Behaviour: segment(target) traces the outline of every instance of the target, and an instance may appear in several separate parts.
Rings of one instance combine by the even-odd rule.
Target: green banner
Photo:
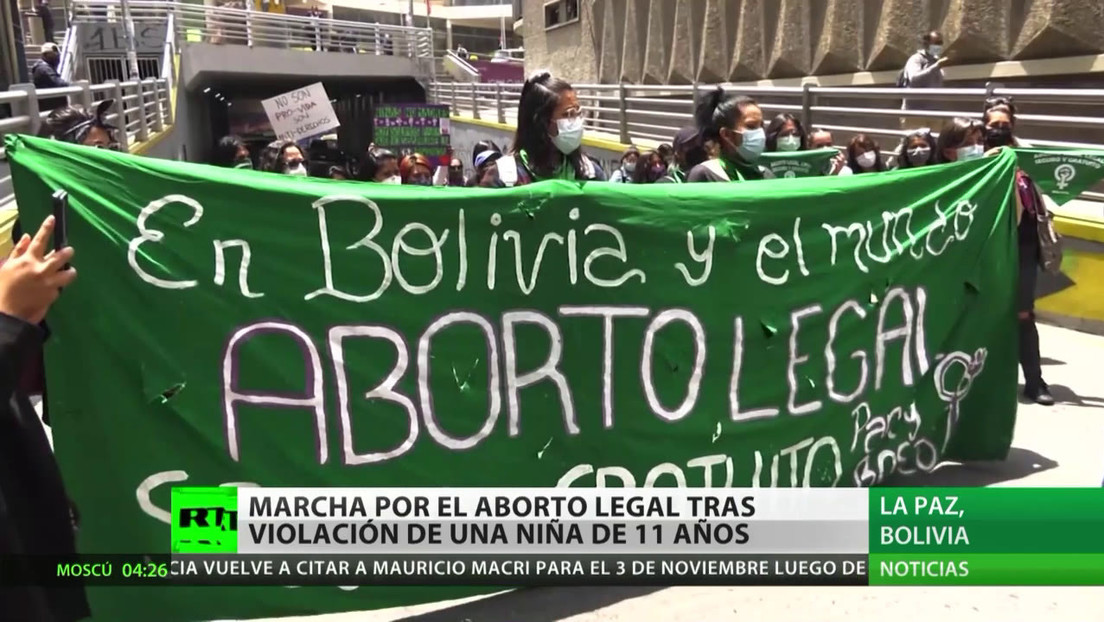
[[[1016,152],[1018,156],[1019,165],[1039,187],[1040,192],[1049,196],[1059,205],[1068,202],[1104,179],[1104,151],[1094,150],[1050,149],[1038,148],[1017,148]]]
[[[46,352],[56,453],[82,516],[82,551],[168,552],[172,486],[869,486],[952,459],[1003,459],[1010,445],[1016,410],[1016,228],[1011,202],[1015,155],[882,174],[671,187],[551,182],[503,190],[395,186],[298,178],[131,156],[32,138],[7,138],[24,229],[32,231],[49,212],[51,191],[63,187],[71,196],[70,232],[80,276],[49,312],[53,333]],[[114,588],[90,590],[97,619],[123,621],[224,619],[383,608],[481,593],[479,588]]]
[[[824,175],[832,158],[836,157],[840,152],[833,148],[823,148],[819,149],[788,152],[772,152],[761,154],[761,164],[771,170],[777,178],[787,178],[817,176]]]

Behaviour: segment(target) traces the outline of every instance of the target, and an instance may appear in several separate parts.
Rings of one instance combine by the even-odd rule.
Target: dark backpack
[[[895,84],[896,88],[907,88],[909,85],[909,79],[904,68],[902,68],[897,77]]]

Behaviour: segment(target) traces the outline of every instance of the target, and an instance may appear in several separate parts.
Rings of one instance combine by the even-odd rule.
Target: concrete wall
[[[152,136],[148,142],[132,145],[131,152],[132,154],[161,159],[174,160],[178,159],[180,147],[182,143],[181,138],[183,134],[179,132],[176,126],[171,126],[159,134]]]
[[[522,30],[526,69],[528,73],[541,69],[548,69],[572,82],[583,83],[592,83],[598,80],[597,43],[592,37],[593,27],[592,2],[580,0],[580,19],[576,22],[545,30],[544,7],[546,0],[522,0],[522,16],[524,23]]]
[[[1085,0],[579,0],[581,17],[578,23],[545,30],[544,0],[524,0],[522,6],[528,67],[544,67],[577,82],[676,84],[730,82],[898,70],[918,46],[919,35],[932,29],[943,31],[947,52],[957,64],[1072,57],[1104,53],[1104,1]]]
[[[235,46],[231,48],[213,44],[189,43],[182,49],[180,83],[184,89],[192,90],[211,80],[238,79],[252,81],[261,81],[274,79],[315,81],[324,78],[344,78],[348,79],[413,77],[419,75],[417,64],[409,58],[396,56],[324,52],[308,52],[272,48]]]

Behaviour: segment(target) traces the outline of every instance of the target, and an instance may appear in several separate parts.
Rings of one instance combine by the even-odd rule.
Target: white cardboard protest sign
[[[318,82],[262,101],[262,105],[275,133],[279,139],[296,141],[326,133],[340,126],[339,122],[322,83]]]

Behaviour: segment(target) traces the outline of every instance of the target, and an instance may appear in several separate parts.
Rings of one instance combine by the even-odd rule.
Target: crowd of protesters
[[[244,141],[231,135],[219,141],[212,164],[228,167],[253,168],[270,173],[401,185],[501,188],[548,180],[569,180],[632,184],[722,182],[749,182],[774,177],[762,161],[764,153],[836,148],[838,152],[820,174],[844,176],[867,174],[973,160],[996,152],[1000,147],[1020,145],[1015,136],[1016,107],[1010,99],[996,98],[986,101],[981,119],[951,118],[935,133],[929,128],[912,128],[887,152],[872,135],[856,134],[845,145],[835,146],[831,133],[819,128],[807,131],[799,118],[784,112],[767,121],[756,100],[717,88],[701,98],[692,124],[678,131],[669,142],[654,148],[628,147],[610,174],[584,150],[584,112],[574,88],[568,82],[543,71],[528,78],[519,95],[517,132],[508,150],[489,140],[475,144],[468,164],[448,152],[444,158],[431,158],[419,153],[399,153],[371,144],[358,164],[311,166],[302,147],[294,142],[275,140],[264,147],[255,161]],[[1042,260],[1038,224],[1050,218],[1037,189],[1026,173],[1018,171],[1016,193],[1021,250],[1019,294],[1020,355],[1025,377],[1025,396],[1045,406],[1055,402],[1041,373],[1038,332],[1035,326],[1033,304],[1037,268]],[[64,139],[93,140],[99,147],[111,144],[101,119],[105,106],[95,115],[80,116],[72,107],[54,111],[46,124],[54,136]]]
[[[756,100],[718,88],[702,97],[692,124],[677,132],[668,145],[626,149],[610,175],[584,150],[584,112],[573,86],[546,71],[531,76],[521,89],[516,133],[508,149],[488,140],[475,144],[468,164],[450,154],[436,160],[419,153],[399,153],[372,144],[356,166],[326,163],[312,167],[302,146],[294,142],[277,140],[266,145],[255,157],[243,140],[229,135],[217,143],[212,163],[219,166],[293,176],[318,176],[368,183],[502,188],[549,180],[568,180],[631,184],[720,182],[744,183],[773,177],[761,161],[764,152],[789,152],[836,147],[839,152],[821,174],[845,176],[954,163],[985,157],[1007,146],[1017,146],[1015,104],[1007,98],[988,99],[980,119],[954,118],[942,125],[937,135],[927,128],[910,129],[888,154],[873,137],[859,134],[837,148],[830,133],[820,129],[807,130],[794,115],[781,114],[767,121]],[[51,216],[32,238],[17,225],[13,231],[14,251],[0,267],[0,387],[4,392],[0,435],[0,553],[30,552],[69,556],[75,554],[74,535],[79,518],[66,493],[41,425],[28,397],[45,393],[41,346],[50,333],[44,321],[47,309],[77,273],[68,265],[74,249],[47,250],[54,222]],[[1034,315],[1035,281],[1046,250],[1038,231],[1049,217],[1038,189],[1026,174],[1017,170],[1015,182],[1019,248],[1018,316],[1020,361],[1025,377],[1024,396],[1042,405],[1055,403],[1042,376],[1039,338]],[[117,149],[116,129],[105,118],[113,102],[103,101],[93,111],[64,105],[49,112],[41,136],[96,148]],[[75,620],[87,614],[87,603],[81,589],[0,587],[0,593],[18,620]],[[50,57],[45,63],[56,69],[56,59]],[[928,56],[938,52],[934,42]]]

